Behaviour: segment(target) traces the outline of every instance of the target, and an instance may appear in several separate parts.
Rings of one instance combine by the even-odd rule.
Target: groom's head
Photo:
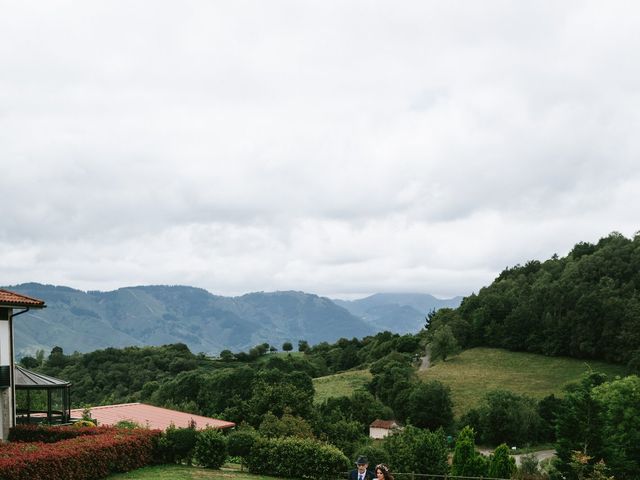
[[[368,465],[368,461],[366,457],[360,455],[356,461],[356,465],[359,472],[360,473],[364,473],[367,469]]]

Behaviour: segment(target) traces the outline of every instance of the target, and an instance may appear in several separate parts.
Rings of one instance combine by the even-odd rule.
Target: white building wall
[[[376,439],[380,439],[384,438],[390,434],[390,430],[389,429],[374,427],[370,427],[370,437]]]
[[[8,438],[9,430],[12,425],[13,397],[13,392],[11,388],[0,388],[0,440],[5,440]],[[10,328],[10,323],[8,316],[10,313],[9,309],[0,309],[0,365],[10,366],[12,364],[11,360],[12,354]]]

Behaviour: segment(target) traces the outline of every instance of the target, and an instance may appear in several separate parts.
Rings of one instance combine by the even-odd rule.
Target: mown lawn
[[[582,374],[590,369],[607,374],[611,378],[625,375],[625,367],[601,362],[580,360],[568,358],[550,357],[534,354],[487,348],[475,348],[467,350],[445,362],[434,363],[428,370],[417,373],[424,380],[439,380],[451,387],[454,412],[457,416],[476,406],[487,392],[497,389],[505,389],[539,399],[551,394],[562,396],[564,386],[579,379]]]
[[[365,386],[371,380],[372,376],[368,370],[359,370],[355,371],[350,371],[328,376],[315,378],[313,381],[315,392],[314,402],[319,403],[328,398],[340,396],[350,396],[356,390]]]
[[[207,480],[211,479],[220,480],[274,480],[275,477],[271,477],[256,475],[231,469],[213,470],[182,465],[157,465],[136,470],[128,473],[112,475],[106,478],[109,480]]]

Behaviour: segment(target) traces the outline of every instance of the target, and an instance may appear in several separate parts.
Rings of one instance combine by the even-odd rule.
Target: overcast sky
[[[467,295],[490,283],[504,267],[566,253],[579,241],[593,242],[615,230],[631,238],[640,227],[640,2],[584,1],[274,1],[114,1],[0,0],[0,286],[34,281],[90,290],[107,290],[139,284],[177,284],[197,286],[222,295],[293,289],[341,298],[354,298],[377,292],[424,292],[443,297]]]

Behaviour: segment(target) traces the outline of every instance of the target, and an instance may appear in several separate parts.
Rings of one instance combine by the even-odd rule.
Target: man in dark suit
[[[367,458],[363,456],[359,456],[356,461],[356,466],[357,468],[351,471],[349,476],[349,480],[372,480],[376,477],[368,468],[368,462]]]

